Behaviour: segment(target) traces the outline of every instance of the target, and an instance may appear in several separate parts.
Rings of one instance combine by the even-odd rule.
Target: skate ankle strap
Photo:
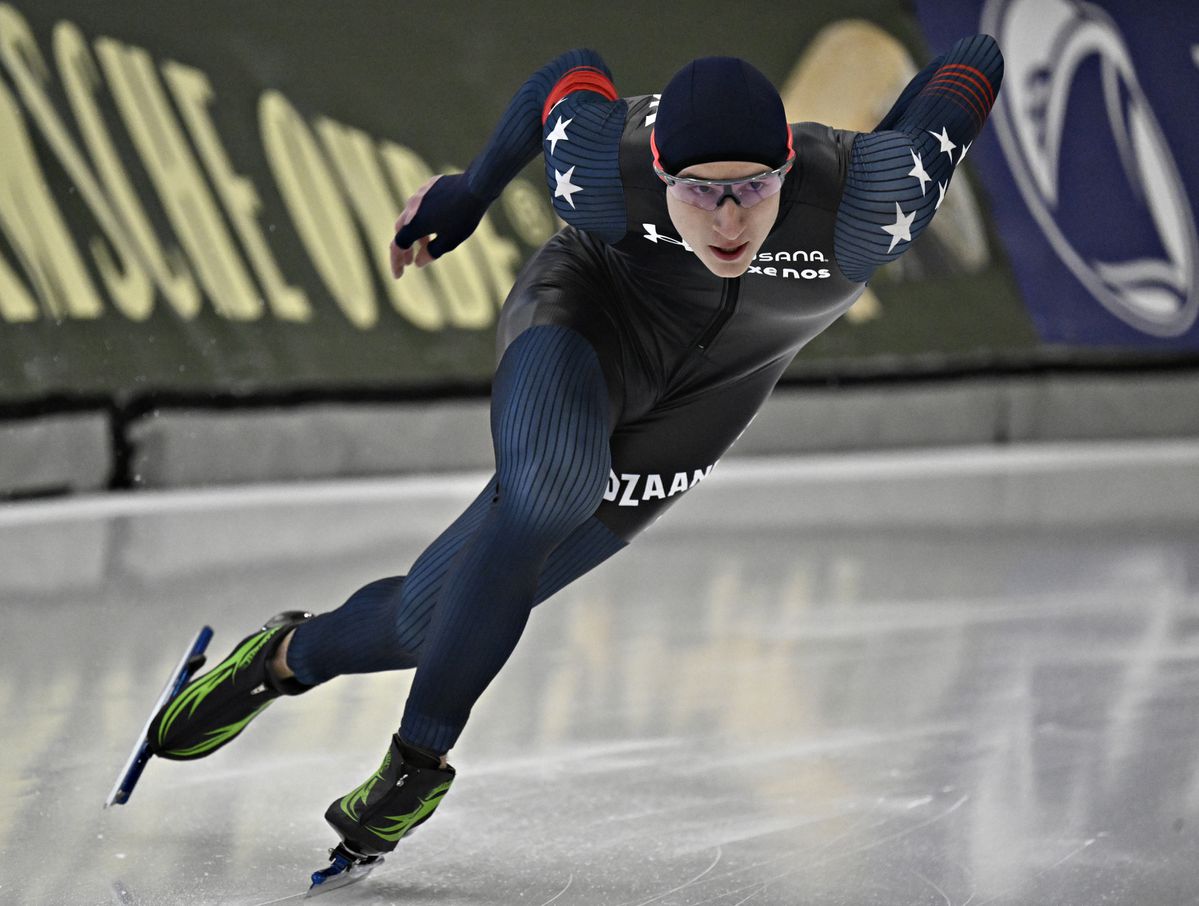
[[[284,695],[295,696],[308,691],[314,687],[302,683],[294,677],[286,678],[280,678],[275,675],[268,662],[266,666],[266,674],[269,685],[276,691]]]
[[[268,641],[263,652],[266,679],[268,684],[278,693],[291,696],[299,695],[315,687],[303,683],[294,677],[282,678],[277,676],[270,665],[278,649],[289,633],[312,617],[312,613],[297,611],[289,611],[277,615],[267,622],[264,628],[281,627]]]
[[[442,756],[431,750],[416,746],[406,742],[400,738],[397,732],[393,738],[404,763],[420,768],[440,769]]]

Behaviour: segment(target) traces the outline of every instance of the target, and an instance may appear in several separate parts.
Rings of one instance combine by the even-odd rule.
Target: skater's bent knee
[[[494,503],[506,518],[535,532],[541,531],[556,534],[572,530],[594,514],[602,501],[607,481],[606,459],[603,468],[592,467],[575,471],[551,461],[535,463],[520,470],[510,482],[501,482]]]

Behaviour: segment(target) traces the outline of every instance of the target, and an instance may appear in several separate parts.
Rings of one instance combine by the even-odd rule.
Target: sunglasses
[[[655,160],[654,169],[659,178],[666,184],[668,194],[682,202],[709,211],[716,211],[725,198],[730,198],[739,206],[750,208],[780,192],[785,176],[794,164],[795,154],[792,149],[785,163],[775,169],[755,175],[733,179],[702,179],[669,175]]]

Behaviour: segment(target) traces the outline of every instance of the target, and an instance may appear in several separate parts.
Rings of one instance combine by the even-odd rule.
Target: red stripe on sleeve
[[[940,91],[946,93],[954,93],[966,98],[971,104],[971,111],[975,118],[981,121],[985,119],[990,106],[981,95],[979,90],[975,85],[951,75],[937,77],[930,82],[926,89],[927,92]]]
[[[988,91],[988,86],[978,78],[968,73],[957,71],[940,70],[936,75],[933,82],[942,82],[949,81],[968,88],[978,99],[984,116],[991,106],[992,98]]]
[[[974,67],[963,64],[958,64],[944,64],[937,72],[942,72],[948,70],[953,70],[970,75],[985,88],[988,104],[993,105],[995,98],[995,94],[994,89],[989,80],[981,71]]]
[[[982,121],[976,107],[976,101],[970,96],[963,92],[948,86],[929,87],[923,93],[930,94],[941,94],[965,111],[980,125]]]
[[[550,111],[556,104],[570,93],[582,90],[596,92],[610,101],[616,100],[618,96],[613,82],[602,72],[594,67],[580,66],[567,71],[558,81],[548,95],[542,109],[542,122],[544,126]]]

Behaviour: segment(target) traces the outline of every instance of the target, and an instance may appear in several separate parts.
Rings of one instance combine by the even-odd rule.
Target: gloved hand
[[[455,248],[472,234],[487,210],[487,202],[470,191],[466,174],[437,176],[423,185],[408,201],[395,226],[397,232],[390,248],[392,274],[398,279],[407,265],[422,267]]]

